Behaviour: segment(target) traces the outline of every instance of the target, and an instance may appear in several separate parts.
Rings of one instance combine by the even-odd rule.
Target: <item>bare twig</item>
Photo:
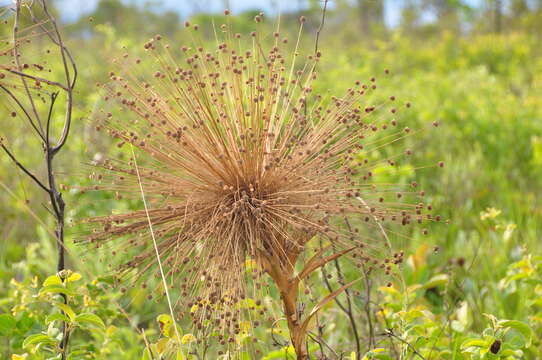
[[[2,85],[0,85],[0,88],[6,92],[10,98],[14,101],[23,112],[28,120],[31,126],[35,131],[42,141],[46,141],[43,135],[37,127],[32,118],[22,103],[9,89]]]
[[[315,54],[317,54],[318,53],[318,49],[320,34],[323,29],[325,21],[325,17],[327,8],[328,0],[324,0],[324,5],[323,7],[321,20],[320,25],[316,33],[315,48]]]
[[[37,76],[25,73],[25,72],[20,71],[9,68],[5,70],[8,71],[21,77],[27,78],[36,81],[48,84],[49,85],[58,87],[66,91],[70,90],[64,85],[58,82],[50,80]]]
[[[13,29],[13,53],[14,61],[19,72],[21,71],[21,68],[18,49],[18,38],[19,24],[21,5],[21,1],[17,0],[15,4],[15,17]],[[43,134],[43,128],[41,123],[39,114],[35,105],[34,100],[27,83],[26,78],[21,76],[21,81],[25,90],[28,99],[31,105],[32,110],[34,114],[36,123],[37,123],[41,133]]]
[[[411,349],[412,352],[420,358],[424,360],[426,360],[426,358],[418,352],[416,348],[411,344],[409,342],[394,334],[392,329],[388,329],[381,335],[391,337],[396,339],[407,346],[407,347]]]
[[[308,334],[311,339],[319,344],[320,347],[324,346],[330,350],[337,359],[339,359],[339,354],[328,344],[318,335],[314,334],[309,332]]]
[[[17,158],[4,144],[0,142],[1,147],[15,164],[43,190],[48,194],[53,214],[56,220],[55,234],[58,252],[57,270],[60,277],[64,279],[65,261],[65,245],[64,238],[65,216],[65,204],[56,182],[54,167],[54,157],[64,145],[68,137],[72,122],[73,94],[77,73],[75,62],[67,48],[65,47],[54,17],[50,13],[47,6],[46,0],[39,0],[46,20],[39,20],[31,12],[35,2],[24,3],[20,0],[16,0],[14,6],[14,22],[12,39],[13,43],[12,55],[14,59],[15,68],[1,67],[9,73],[19,78],[23,89],[23,101],[14,93],[4,86],[0,87],[23,112],[33,129],[37,133],[43,144],[45,151],[45,157],[47,176],[47,185],[39,179],[33,172],[23,165]],[[65,75],[65,85],[57,81],[35,76],[22,71],[19,48],[19,24],[21,13],[21,9],[23,5],[29,12],[35,27],[39,26],[54,44],[59,48]],[[39,110],[28,82],[29,79],[65,90],[67,101],[62,133],[57,140],[53,141],[51,135],[52,119],[58,92],[53,92],[50,96],[50,104],[46,117],[46,128],[44,129]],[[67,359],[67,348],[69,340],[69,328],[65,322],[63,328],[63,336],[60,345],[62,360]],[[52,32],[45,27],[46,22],[51,24]],[[31,110],[27,110],[24,104],[27,101]],[[64,303],[67,303],[67,297],[63,295]]]
[[[37,184],[41,188],[48,193],[51,191],[47,188],[34,174],[18,161],[16,158],[3,143],[0,143],[0,147],[5,151],[8,156],[16,165],[18,167]]]

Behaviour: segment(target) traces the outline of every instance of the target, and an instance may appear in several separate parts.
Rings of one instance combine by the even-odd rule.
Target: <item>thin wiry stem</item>
[[[66,86],[58,82],[50,80],[37,76],[30,74],[29,74],[9,68],[6,69],[6,70],[21,77],[22,77],[37,81],[41,83],[41,82],[45,83],[49,85],[56,86],[66,91],[70,90]]]
[[[13,51],[14,59],[18,72],[21,72],[21,66],[19,57],[18,44],[18,39],[19,23],[21,7],[21,0],[16,0],[15,5],[15,17],[13,29]],[[35,104],[34,100],[24,76],[20,76],[24,88],[28,99],[31,105],[32,111],[35,117],[35,120],[39,128],[42,135],[44,131],[41,122],[40,117]]]
[[[324,4],[322,12],[321,21],[318,29],[316,33],[315,48],[315,54],[319,53],[318,52],[318,49],[320,34],[323,29],[325,21],[326,12],[327,8],[328,0],[324,0]]]
[[[426,358],[418,352],[418,350],[410,343],[402,338],[398,336],[391,329],[387,329],[382,335],[397,339],[399,341],[404,344],[409,348],[410,348],[412,352],[423,360],[426,360]]]
[[[29,122],[31,126],[39,137],[45,142],[45,139],[43,135],[40,131],[36,126],[30,115],[22,103],[9,89],[2,85],[0,85],[0,88],[6,92],[9,96],[18,106],[24,113]]]
[[[50,193],[50,189],[45,186],[33,173],[17,160],[17,159],[3,143],[0,143],[0,147],[2,147],[2,148],[8,156],[16,165],[19,168],[28,176],[41,188],[45,191],[45,192]]]
[[[149,213],[146,199],[142,183],[138,165],[134,150],[132,144],[130,147],[137,177],[145,212],[147,217],[149,229],[153,243],[154,248],[157,262],[159,268],[170,313],[175,331],[176,336],[179,343],[181,339],[178,330],[172,305],[171,299],[169,294],[167,281],[165,277],[160,256],[156,239],[153,228],[153,225]],[[184,353],[183,348],[179,347],[182,353],[184,358]]]

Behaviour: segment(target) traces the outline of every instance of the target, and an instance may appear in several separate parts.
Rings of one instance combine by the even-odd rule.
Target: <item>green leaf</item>
[[[58,313],[47,316],[45,322],[47,324],[49,324],[54,321],[69,322],[70,320],[66,315],[59,313]]]
[[[424,284],[423,284],[422,288],[427,289],[435,288],[436,287],[447,284],[449,280],[449,278],[447,274],[439,274],[434,276],[429,280],[429,281]]]
[[[141,360],[151,360],[151,357],[150,352],[148,348],[145,348],[142,356]]]
[[[39,294],[41,295],[49,293],[60,293],[64,294],[68,296],[74,296],[77,294],[72,290],[67,288],[62,285],[48,285],[39,290]]]
[[[68,316],[70,320],[73,320],[75,317],[75,313],[72,308],[68,305],[63,303],[57,302],[55,302],[54,305],[60,309]]]
[[[0,336],[2,336],[11,335],[12,331],[16,328],[17,322],[15,318],[10,314],[0,314]]]
[[[293,360],[297,357],[295,357],[295,352],[294,347],[290,345],[291,346],[280,348],[282,349],[272,351],[265,355],[262,359],[262,360],[266,360],[283,359]]]
[[[487,346],[487,342],[485,340],[477,339],[468,339],[461,344],[461,348],[464,349],[470,347],[483,347]]]
[[[524,336],[526,343],[526,347],[530,347],[532,340],[532,329],[526,324],[520,321],[516,320],[501,320],[498,322],[498,326],[511,328],[517,331]]]
[[[43,283],[44,288],[45,287],[51,285],[62,285],[62,281],[60,277],[57,275],[51,275],[53,276],[49,276]]]
[[[100,327],[100,328],[105,330],[105,325],[101,318],[100,319],[97,315],[90,313],[83,313],[78,315],[74,317],[74,322],[81,324],[89,324]]]
[[[37,344],[56,344],[56,341],[47,335],[41,334],[34,334],[29,336],[24,340],[22,346],[24,349],[30,345]]]
[[[24,334],[31,329],[31,328],[34,324],[34,319],[29,316],[28,312],[24,312],[22,315],[21,320],[20,318],[17,322],[17,328],[19,331],[19,333]]]

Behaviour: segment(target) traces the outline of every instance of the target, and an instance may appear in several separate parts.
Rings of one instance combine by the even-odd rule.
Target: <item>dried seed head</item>
[[[225,26],[214,52],[197,45],[193,48],[182,47],[182,60],[168,62],[163,53],[170,51],[158,35],[144,47],[156,68],[137,67],[138,76],[125,76],[126,69],[110,74],[111,82],[103,86],[110,100],[100,116],[99,127],[124,146],[134,150],[129,159],[103,160],[95,163],[102,170],[96,190],[111,190],[116,199],[141,197],[141,189],[150,206],[129,212],[88,219],[94,230],[86,238],[92,246],[107,245],[121,261],[118,271],[127,278],[159,277],[153,241],[156,241],[160,259],[171,284],[179,284],[182,303],[195,328],[202,328],[207,321],[222,329],[224,345],[233,338],[225,336],[238,333],[247,311],[261,311],[260,293],[267,291],[269,279],[293,271],[293,266],[313,238],[331,242],[336,250],[363,249],[360,256],[368,271],[377,270],[384,244],[378,241],[363,241],[361,236],[378,223],[391,220],[403,225],[427,221],[422,205],[398,205],[396,198],[412,198],[412,193],[377,184],[375,170],[383,160],[391,166],[399,166],[395,158],[376,159],[381,151],[371,152],[371,143],[377,143],[379,148],[407,135],[389,132],[398,122],[388,117],[397,112],[386,97],[383,103],[364,104],[364,91],[353,88],[325,103],[319,96],[312,94],[320,52],[307,59],[307,65],[292,73],[286,61],[292,51],[277,41],[266,51],[251,52],[253,38],[239,51],[241,41],[230,42],[230,28]],[[404,256],[398,255],[385,263],[400,264]],[[248,297],[257,299],[251,307],[244,306]],[[392,265],[383,265],[381,270],[390,274]],[[372,91],[358,80],[355,85]],[[254,19],[262,22],[262,13]]]

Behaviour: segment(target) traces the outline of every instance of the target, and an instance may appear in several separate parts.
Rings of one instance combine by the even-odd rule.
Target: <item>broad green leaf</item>
[[[281,349],[273,351],[270,352],[263,357],[262,360],[273,360],[277,359],[286,360],[294,360],[296,359],[295,355],[295,351],[293,347],[291,345],[287,347],[284,347]]]
[[[62,281],[60,277],[57,275],[51,275],[53,276],[49,276],[43,283],[43,285],[44,287],[52,285],[62,285]]]
[[[31,328],[34,324],[35,320],[31,318],[28,312],[23,312],[22,316],[17,322],[17,328],[19,332],[23,334],[30,330]]]
[[[62,285],[58,285],[52,284],[54,285],[48,285],[40,289],[39,294],[41,295],[49,293],[59,293],[64,294],[68,296],[75,296],[76,294],[74,290],[69,289]]]
[[[447,284],[449,279],[448,275],[446,274],[439,274],[434,276],[433,276],[429,281],[424,284],[423,284],[422,288],[427,289],[435,288],[435,287]]]
[[[464,349],[470,347],[484,347],[488,345],[487,341],[479,339],[468,339],[461,344],[461,348]]]
[[[100,327],[101,329],[105,329],[105,325],[101,318],[94,314],[90,313],[83,313],[78,315],[74,317],[74,322],[81,324],[89,324]]]
[[[46,317],[45,323],[48,324],[54,321],[69,322],[70,320],[66,315],[60,313],[56,313]]]
[[[147,348],[145,348],[142,356],[141,360],[151,360],[150,350]]]
[[[30,345],[37,344],[56,344],[56,341],[47,335],[41,334],[35,334],[28,336],[24,341],[22,345],[23,349]]]
[[[12,331],[16,328],[17,322],[15,318],[10,314],[0,314],[0,336],[4,336],[11,335]]]
[[[499,326],[512,328],[522,334],[525,338],[526,343],[526,347],[529,347],[531,345],[532,337],[532,331],[530,327],[526,324],[520,321],[516,320],[502,320],[498,322]]]
[[[60,309],[73,321],[73,320],[75,317],[75,313],[72,308],[68,305],[63,303],[57,302],[55,302],[54,305]]]

